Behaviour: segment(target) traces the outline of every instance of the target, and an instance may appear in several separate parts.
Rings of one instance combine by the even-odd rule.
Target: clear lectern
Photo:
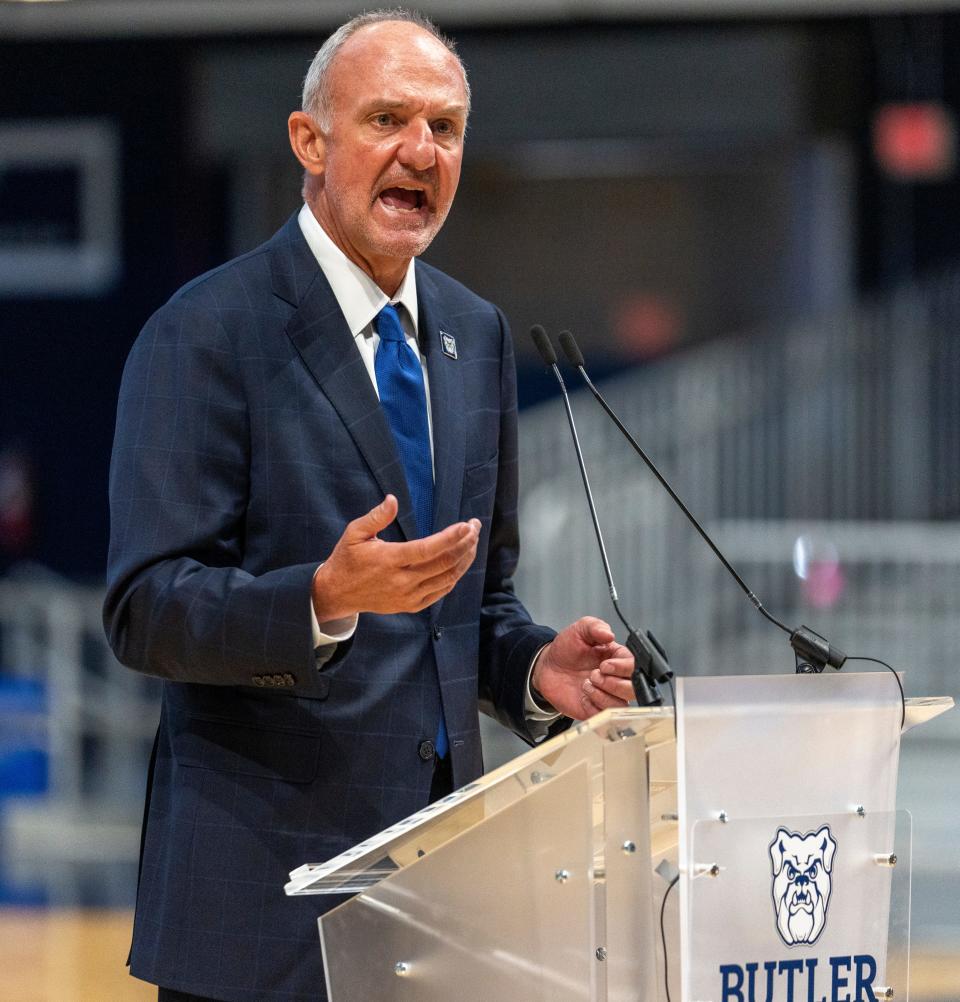
[[[887,673],[822,675],[679,678],[676,721],[672,709],[631,709],[601,713],[328,862],[304,865],[290,874],[287,894],[356,894],[318,919],[330,1002],[667,1002],[718,1002],[865,1002],[909,998],[910,822],[895,802],[902,711],[896,684]],[[953,705],[946,699],[908,700],[904,732]]]

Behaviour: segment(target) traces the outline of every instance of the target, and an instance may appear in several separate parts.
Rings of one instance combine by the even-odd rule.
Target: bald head
[[[404,24],[419,28],[424,35],[444,48],[455,60],[461,76],[466,96],[466,105],[469,112],[471,96],[466,70],[451,39],[441,33],[433,22],[418,11],[398,7],[374,10],[356,16],[336,30],[316,53],[304,80],[301,109],[313,116],[325,130],[330,126],[332,94],[331,75],[332,67],[337,57],[352,38],[359,33],[386,24]]]

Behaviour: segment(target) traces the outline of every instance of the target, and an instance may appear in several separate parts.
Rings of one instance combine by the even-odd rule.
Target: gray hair
[[[444,45],[456,58],[462,72],[467,96],[467,112],[470,107],[470,87],[465,68],[453,41],[442,33],[431,20],[419,11],[399,7],[378,9],[361,13],[339,27],[327,40],[314,56],[304,80],[302,96],[302,110],[314,116],[325,131],[330,127],[330,108],[331,98],[329,82],[329,70],[337,54],[346,41],[358,31],[368,26],[385,22],[397,21],[411,23],[427,32]]]

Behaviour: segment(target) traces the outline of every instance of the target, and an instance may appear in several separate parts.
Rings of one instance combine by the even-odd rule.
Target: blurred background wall
[[[960,645],[960,184],[956,161],[956,118],[960,102],[960,12],[951,4],[774,0],[558,3],[544,0],[422,4],[458,41],[476,95],[460,192],[448,224],[425,257],[505,308],[516,336],[522,416],[525,558],[518,586],[536,616],[555,623],[587,608],[610,615],[553,383],[526,344],[529,324],[571,328],[625,418],[768,605],[789,622],[809,622],[847,652],[878,656],[905,670],[908,694],[957,695],[956,651]],[[69,0],[53,3],[0,2],[0,899],[14,905],[129,907],[133,898],[145,765],[157,718],[155,683],[118,668],[102,642],[98,612],[108,531],[106,481],[118,383],[125,357],[143,321],[189,278],[262,241],[298,207],[300,176],[286,145],[286,122],[313,51],[353,5],[292,0]],[[576,401],[628,610],[664,642],[679,673],[791,671],[793,661],[598,415],[581,396]],[[914,998],[960,998],[960,727],[948,716],[904,742],[902,802],[916,814],[914,939],[922,972]],[[487,729],[488,763],[512,753],[502,735]]]

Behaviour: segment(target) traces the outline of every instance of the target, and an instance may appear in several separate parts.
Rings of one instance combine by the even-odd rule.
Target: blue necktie
[[[375,359],[375,371],[381,404],[387,416],[405,473],[413,508],[418,534],[422,538],[432,532],[433,482],[426,400],[420,360],[406,342],[396,308],[388,304],[378,314],[375,321],[380,340]]]
[[[377,315],[375,322],[380,341],[375,358],[375,372],[381,404],[386,414],[404,470],[413,508],[418,535],[423,538],[431,533],[433,518],[433,478],[426,399],[420,360],[407,343],[396,308],[388,303]],[[441,710],[441,718],[435,742],[437,755],[445,757],[448,750],[448,737]]]

